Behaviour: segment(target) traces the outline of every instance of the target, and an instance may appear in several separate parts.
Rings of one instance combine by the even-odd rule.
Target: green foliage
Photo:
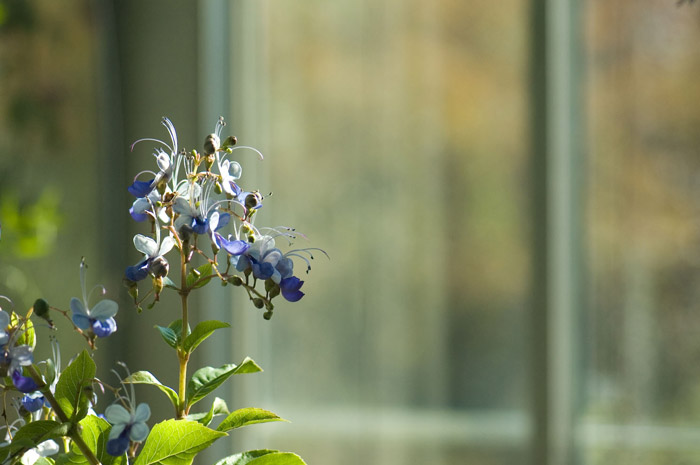
[[[96,371],[96,367],[94,362],[86,350],[83,350],[78,356],[63,372],[60,377],[56,386],[55,397],[59,405],[68,418],[75,422],[86,416],[92,391],[92,383],[95,377]]]
[[[258,408],[244,408],[232,412],[216,429],[220,431],[227,431],[248,425],[276,421],[287,421],[272,412]]]
[[[223,399],[216,397],[213,402],[211,407],[209,411],[204,413],[189,414],[186,418],[189,420],[196,421],[200,423],[205,426],[209,425],[215,416],[223,415],[227,415],[230,413],[227,405]]]
[[[155,386],[168,396],[169,399],[175,408],[178,408],[179,401],[177,393],[171,388],[158,381],[154,375],[147,371],[140,371],[132,374],[127,378],[122,381],[125,383],[142,384],[146,384]]]
[[[55,421],[47,420],[39,420],[27,424],[17,431],[13,438],[13,443],[28,440],[36,445],[46,440],[59,438],[67,434],[67,430],[61,428],[61,424]]]
[[[186,281],[186,285],[188,289],[200,288],[207,284],[211,279],[213,268],[211,263],[207,263],[200,266],[195,269],[193,269],[188,273]],[[207,279],[199,280],[204,277]]]
[[[216,320],[207,320],[209,321],[204,321],[197,324],[190,334],[186,337],[182,347],[186,353],[190,353],[194,351],[198,345],[206,339],[217,329],[230,327],[230,324]]]
[[[262,370],[254,361],[246,357],[240,365],[228,364],[222,366],[218,368],[208,367],[201,368],[194,373],[187,386],[186,393],[186,403],[188,408],[206,396],[222,384],[226,379],[235,374],[240,374],[261,372]]]
[[[206,427],[195,421],[179,420],[167,420],[154,426],[139,455],[134,465],[151,465],[155,464],[172,465],[187,465],[191,464],[196,454],[209,446],[218,439],[227,434]]]
[[[177,349],[179,339],[179,335],[175,333],[172,329],[168,327],[164,327],[157,325],[153,326],[159,331],[164,341],[170,346],[175,349]]]
[[[282,452],[274,450],[254,450],[232,455],[219,461],[214,465],[306,465],[304,461],[295,454],[287,452]]]
[[[106,451],[106,446],[111,425],[107,421],[92,415],[84,417],[80,422],[80,436],[96,457],[103,465],[128,465],[126,455],[116,457],[109,455]],[[59,455],[56,461],[57,465],[80,465],[89,463],[88,459],[84,456],[76,444],[72,441],[69,453],[67,454]]]
[[[34,326],[30,318],[28,318],[24,324],[20,329],[21,333],[17,339],[16,342],[17,345],[21,345],[25,344],[30,346],[33,350],[36,345],[36,336]],[[10,316],[10,326],[17,328],[20,323],[20,317],[13,311]]]

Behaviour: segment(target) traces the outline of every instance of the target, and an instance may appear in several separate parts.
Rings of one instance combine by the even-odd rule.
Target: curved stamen
[[[253,147],[247,146],[236,146],[231,148],[232,152],[233,150],[244,149],[249,149],[253,151],[259,155],[260,160],[263,160],[264,158],[262,153],[258,150]]]
[[[99,284],[101,285],[95,285],[90,291],[85,302],[86,311],[88,308],[88,302],[90,299],[95,289],[100,289],[100,293],[103,295],[107,294],[106,293],[106,289],[103,285]]]
[[[12,300],[6,296],[2,295],[0,295],[0,299],[4,299],[5,300],[9,303],[11,307],[8,313],[13,311],[14,309],[14,304]]]
[[[130,148],[132,152],[133,150],[135,145],[140,142],[146,141],[150,141],[157,142],[163,145],[169,149],[172,152],[173,149],[166,143],[165,142],[158,139],[152,138],[141,138],[143,139],[139,139],[132,143],[131,147]]]
[[[169,134],[173,143],[173,149],[171,149],[171,154],[176,154],[178,150],[178,146],[177,135],[173,124],[167,117],[163,117],[161,123],[165,127]]]
[[[148,170],[144,170],[142,171],[141,171],[134,176],[134,180],[135,182],[138,178],[140,176],[143,174],[150,174],[154,176],[155,178],[156,174],[156,173],[152,171]]]
[[[220,116],[216,124],[215,129],[215,133],[220,140],[221,137],[222,128],[226,126],[226,121],[225,123],[223,116]]]

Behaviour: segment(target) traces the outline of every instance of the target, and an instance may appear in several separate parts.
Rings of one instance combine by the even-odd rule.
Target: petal
[[[10,352],[10,356],[14,362],[20,365],[25,366],[31,365],[33,361],[33,357],[32,348],[28,345],[20,345],[12,348]]]
[[[149,237],[140,234],[134,236],[133,240],[135,248],[139,251],[150,257],[155,256],[157,252],[158,248],[156,241]]]
[[[105,413],[105,417],[107,421],[114,425],[121,423],[128,424],[131,420],[131,416],[129,412],[122,406],[118,404],[112,404],[106,408]]]
[[[280,289],[282,294],[285,299],[291,302],[295,302],[301,299],[305,294],[299,290],[302,286],[304,282],[298,278],[293,276],[288,278],[283,279],[280,283]]]
[[[126,427],[128,425],[125,423],[119,423],[112,425],[112,426],[109,433],[108,438],[110,440],[118,438],[122,433]]]
[[[219,215],[218,225],[216,227],[212,226],[211,227],[212,230],[218,230],[226,226],[230,221],[230,214],[226,213]]]
[[[169,252],[175,245],[175,239],[171,236],[169,235],[163,239],[160,248],[158,252],[158,255],[162,256]]]
[[[72,320],[75,325],[80,329],[83,330],[87,330],[90,326],[91,325],[89,317],[85,316],[86,315],[76,314],[74,313],[72,316]]]
[[[157,157],[157,164],[160,170],[166,173],[167,173],[169,169],[171,166],[170,160],[170,156],[163,151],[161,149],[160,152]]]
[[[117,331],[117,326],[116,322],[114,318],[111,317],[103,320],[95,320],[92,324],[92,329],[96,336],[102,338],[108,336]]]
[[[147,437],[149,433],[149,427],[145,424],[147,423],[139,422],[131,425],[130,431],[129,432],[129,436],[131,440],[136,442],[140,442],[144,441]]]
[[[12,380],[14,385],[20,392],[27,393],[34,392],[39,388],[32,378],[23,376],[21,373],[21,370],[15,370],[12,374]]]
[[[134,181],[132,185],[127,188],[128,192],[138,198],[142,198],[148,195],[152,191],[154,186],[152,185],[154,180],[153,179],[149,181]]]
[[[145,279],[148,275],[148,260],[145,260],[134,266],[127,267],[125,274],[126,278],[131,281],[136,282]]]
[[[44,396],[38,396],[24,395],[21,400],[21,404],[26,410],[30,412],[34,412],[42,408],[44,404]]]
[[[9,325],[10,321],[10,317],[8,313],[4,311],[0,310],[0,330],[5,330],[5,328]]]
[[[102,320],[112,317],[118,312],[118,305],[114,300],[105,299],[98,302],[89,312],[91,317],[95,319]]]
[[[133,422],[143,422],[147,421],[150,417],[151,413],[149,405],[145,403],[140,403],[137,407],[134,413]]]
[[[251,245],[245,241],[239,240],[230,241],[217,234],[218,240],[222,248],[226,250],[230,255],[238,255],[242,254],[248,250]]]
[[[9,335],[6,331],[2,330],[0,330],[0,346],[4,346],[9,340]]]
[[[189,201],[184,197],[180,196],[175,198],[173,205],[173,211],[177,213],[182,215],[182,214],[191,216],[195,212],[190,205]]]
[[[128,434],[122,434],[116,438],[108,440],[106,448],[107,453],[113,456],[122,456],[127,450],[129,446],[130,442]]]
[[[43,457],[47,457],[58,453],[60,449],[58,444],[52,440],[47,440],[40,443],[37,447],[38,453]]]
[[[220,218],[219,212],[215,211],[209,216],[209,227],[211,231],[216,231],[218,228],[219,220],[219,216]]]
[[[76,298],[74,297],[73,297],[70,302],[70,307],[73,314],[83,315],[87,316],[87,313],[85,308],[82,302]]]

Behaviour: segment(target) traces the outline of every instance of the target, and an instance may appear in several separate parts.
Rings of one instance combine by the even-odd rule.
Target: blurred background
[[[166,138],[159,118],[171,117],[183,146],[198,149],[220,115],[227,117],[227,131],[267,155],[263,163],[248,155],[239,157],[248,184],[273,193],[260,213],[259,224],[294,226],[332,257],[315,261],[300,304],[279,303],[271,322],[231,288],[214,287],[197,302],[199,320],[219,318],[234,324],[203,344],[198,362],[217,365],[252,357],[267,371],[236,379],[217,392],[234,408],[256,405],[276,412],[293,423],[255,426],[235,432],[198,463],[212,463],[234,450],[272,448],[297,451],[309,464],[634,465],[700,464],[700,147],[699,74],[700,5],[669,0],[472,0],[274,1],[0,0],[0,288],[23,312],[40,295],[62,309],[80,292],[78,265],[83,255],[91,266],[87,285],[105,283],[107,296],[120,301],[119,330],[98,352],[106,380],[111,362],[124,359],[132,370],[153,370],[164,383],[174,383],[178,363],[152,327],[176,319],[177,306],[168,301],[137,316],[120,282],[124,268],[140,260],[130,241],[139,230],[126,213],[132,200],[126,190],[136,172],[154,166],[147,143],[130,153],[129,144],[141,137]],[[167,399],[145,385],[136,395],[152,404],[152,424],[169,414]],[[77,337],[61,345],[65,360],[81,346]]]

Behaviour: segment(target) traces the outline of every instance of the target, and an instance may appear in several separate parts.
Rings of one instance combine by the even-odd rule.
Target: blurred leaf
[[[216,397],[214,400],[210,409],[208,412],[202,413],[191,414],[187,415],[186,419],[199,422],[205,426],[209,425],[214,417],[220,415],[228,415],[229,411],[225,401],[220,398]]]
[[[297,455],[292,453],[273,450],[254,450],[232,455],[219,461],[214,465],[306,465],[304,461]]]

